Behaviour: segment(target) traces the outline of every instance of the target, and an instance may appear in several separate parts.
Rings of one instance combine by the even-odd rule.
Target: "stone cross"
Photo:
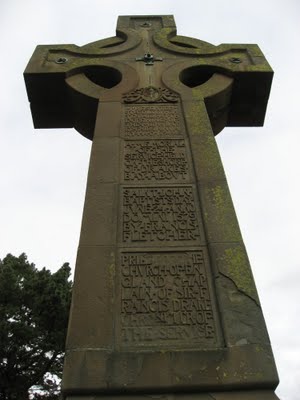
[[[67,339],[63,383],[63,392],[67,399],[99,399],[108,396],[144,399],[151,394],[165,398],[188,399],[276,399],[274,391],[279,381],[261,308],[214,136],[226,126],[259,126],[263,124],[273,73],[265,58],[257,45],[224,44],[217,46],[198,40],[177,35],[173,16],[123,16],[118,19],[117,36],[79,47],[74,45],[49,45],[37,47],[25,71],[25,79],[35,128],[73,127],[89,139],[93,140]]]

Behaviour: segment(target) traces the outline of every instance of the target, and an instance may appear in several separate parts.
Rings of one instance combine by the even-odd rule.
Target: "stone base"
[[[199,393],[192,393],[186,394],[182,393],[172,394],[154,394],[116,395],[110,395],[82,396],[69,396],[64,399],[67,400],[280,400],[273,391],[269,390],[252,390],[250,391],[235,391],[221,392]]]

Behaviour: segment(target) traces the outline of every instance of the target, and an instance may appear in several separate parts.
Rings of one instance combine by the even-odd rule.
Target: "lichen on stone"
[[[222,272],[230,278],[231,278],[239,290],[243,292],[253,299],[259,305],[259,301],[253,278],[248,259],[247,255],[243,247],[239,246],[234,247],[225,248],[224,255],[221,257],[222,263],[226,267],[225,271],[222,267]]]

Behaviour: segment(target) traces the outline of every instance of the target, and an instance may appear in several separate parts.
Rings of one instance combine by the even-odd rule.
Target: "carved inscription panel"
[[[125,127],[124,129],[126,138],[168,138],[182,136],[182,130],[180,126],[180,122],[178,105],[168,104],[150,104],[146,105],[125,105]]]
[[[187,181],[189,177],[188,170],[188,164],[185,146],[185,141],[181,139],[174,139],[170,140],[160,140],[126,141],[124,144],[124,181],[130,181],[137,182],[142,181],[165,182]]]
[[[203,342],[207,345],[216,343],[216,333],[214,311],[212,304],[210,289],[207,278],[207,273],[202,250],[194,251],[155,253],[147,252],[135,253],[125,252],[121,254],[120,266],[121,282],[121,340],[124,345],[174,345],[184,343],[192,347],[194,343]]]
[[[168,187],[127,187],[123,188],[122,204],[122,241],[127,244],[139,244],[148,245],[154,242],[162,243],[181,242],[192,244],[199,242],[200,237],[199,218],[195,203],[193,186],[170,186]]]
[[[161,88],[154,91],[157,96],[156,101],[145,103],[145,89],[141,88],[125,96],[121,157],[122,161],[121,174],[122,183],[120,192],[119,245],[120,250],[119,302],[118,336],[122,346],[127,347],[137,346],[144,347],[178,348],[182,347],[193,348],[201,343],[206,348],[219,346],[218,326],[208,262],[205,257],[205,241],[198,199],[190,157],[189,142],[185,137],[185,131],[178,98],[167,96]]]

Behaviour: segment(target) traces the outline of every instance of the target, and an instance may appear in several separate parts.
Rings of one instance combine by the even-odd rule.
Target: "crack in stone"
[[[243,290],[239,288],[234,279],[224,273],[225,272],[219,271],[220,275],[221,275],[226,278],[230,280],[234,285],[236,287],[237,291],[241,293],[247,297],[255,303],[257,307],[261,309],[261,307],[260,305],[255,298],[254,298]]]

